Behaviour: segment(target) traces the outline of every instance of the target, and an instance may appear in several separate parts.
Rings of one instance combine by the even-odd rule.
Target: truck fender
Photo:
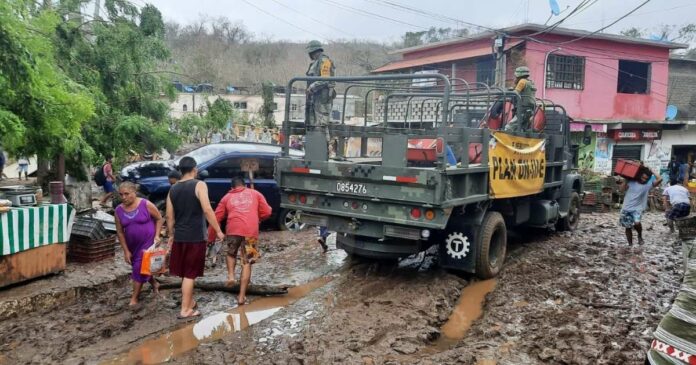
[[[583,190],[583,182],[580,174],[572,173],[565,176],[561,190],[561,196],[558,201],[559,205],[559,209],[561,216],[565,216],[569,210],[570,200],[572,193],[575,192],[581,194]]]

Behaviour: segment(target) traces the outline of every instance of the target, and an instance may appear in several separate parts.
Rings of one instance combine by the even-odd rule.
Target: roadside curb
[[[75,281],[80,284],[73,286],[67,286],[62,288],[48,287],[34,291],[28,288],[21,287],[24,285],[29,286],[36,283],[32,282],[6,289],[10,292],[14,290],[21,293],[0,293],[0,321],[18,317],[18,316],[37,311],[45,311],[72,304],[86,295],[96,291],[105,290],[124,285],[129,279],[130,273],[117,268],[115,273],[101,276],[93,275],[89,272],[61,272],[48,279],[65,282]],[[83,277],[79,280],[75,280],[75,275]],[[26,294],[20,292],[27,292]]]

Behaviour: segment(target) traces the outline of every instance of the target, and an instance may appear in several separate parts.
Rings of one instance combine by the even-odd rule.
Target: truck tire
[[[572,192],[569,205],[568,214],[563,218],[559,219],[557,226],[557,230],[562,231],[573,231],[577,228],[580,218],[580,198],[578,192]]]
[[[507,232],[504,219],[500,213],[492,211],[485,214],[480,230],[476,240],[477,247],[476,264],[476,275],[482,279],[487,279],[495,277],[500,271],[504,262],[506,253],[507,237]]]

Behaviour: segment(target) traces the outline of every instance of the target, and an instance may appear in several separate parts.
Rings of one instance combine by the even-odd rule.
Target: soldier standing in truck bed
[[[327,126],[330,121],[330,115],[332,108],[332,103],[336,94],[334,88],[336,83],[327,81],[308,82],[306,93],[307,95],[307,121],[308,125],[323,131],[326,135],[328,144],[329,136]],[[307,76],[331,77],[335,75],[335,66],[333,62],[327,55],[323,53],[323,47],[319,41],[313,40],[308,43],[306,49],[308,54],[312,61],[306,73]]]
[[[327,150],[330,137],[327,127],[330,121],[330,115],[332,108],[332,102],[336,95],[334,88],[336,83],[327,81],[315,81],[313,82],[308,82],[307,90],[306,119],[306,123],[313,128],[317,128],[323,132],[326,138],[327,144]],[[331,59],[323,52],[323,47],[319,41],[313,40],[308,43],[306,49],[308,54],[312,61],[306,73],[307,76],[312,76],[331,77],[335,75],[335,66]],[[324,227],[319,227],[317,241],[325,253],[328,248],[326,242],[330,232]]]
[[[505,131],[528,131],[530,128],[530,121],[536,105],[536,97],[535,99],[536,88],[532,80],[529,79],[530,73],[529,67],[522,66],[515,69],[515,74],[516,78],[514,90],[519,94],[520,98],[517,103],[516,108],[516,114],[514,119],[505,126]]]

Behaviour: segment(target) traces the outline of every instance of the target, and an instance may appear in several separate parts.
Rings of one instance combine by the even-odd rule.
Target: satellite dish
[[[676,117],[678,112],[678,108],[674,105],[668,105],[666,111],[666,120],[674,120]]]
[[[560,8],[558,3],[557,0],[549,0],[550,10],[551,8],[551,13],[556,16],[560,14]]]

